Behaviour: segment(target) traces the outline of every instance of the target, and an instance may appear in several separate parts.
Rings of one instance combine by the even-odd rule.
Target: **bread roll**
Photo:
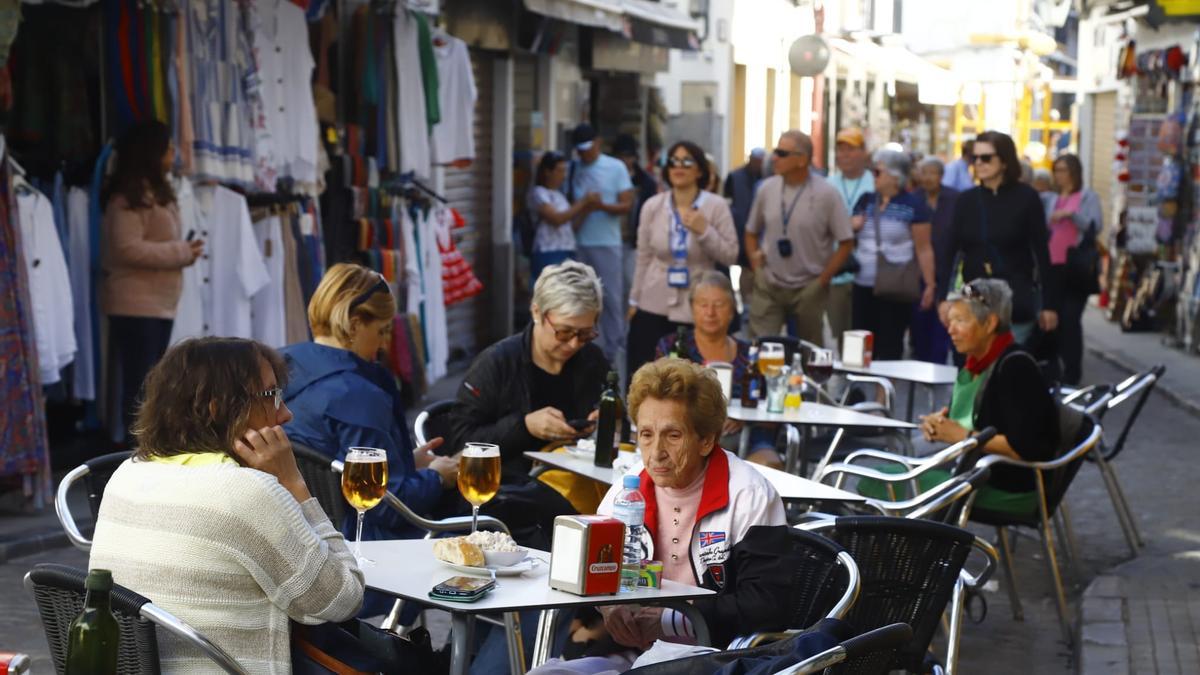
[[[465,537],[434,539],[433,553],[437,559],[454,564],[476,567],[485,567],[485,558],[480,547],[467,541]]]

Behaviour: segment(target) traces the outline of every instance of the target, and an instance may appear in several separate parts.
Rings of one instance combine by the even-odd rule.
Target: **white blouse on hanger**
[[[474,113],[477,91],[467,45],[463,40],[440,34],[434,34],[434,49],[439,79],[439,96],[441,120],[433,129],[433,161],[438,164],[448,164],[458,160],[473,160],[475,156],[474,135]]]
[[[205,254],[193,265],[184,269],[183,288],[171,337],[172,344],[190,337],[211,336],[253,338],[252,297],[271,280],[253,231],[245,198],[233,191],[221,186],[206,185],[191,187],[189,181],[181,181],[177,186],[177,197],[184,231],[195,229],[198,237],[205,241]]]
[[[21,182],[16,189],[17,205],[25,267],[29,282],[31,311],[39,365],[40,383],[46,386],[61,381],[60,371],[74,360],[76,352],[76,340],[74,332],[74,311],[70,280],[60,239],[55,224],[52,204],[46,196]]]
[[[315,64],[309,47],[307,23],[304,10],[288,0],[257,0],[252,6],[253,42],[266,127],[270,140],[269,148],[278,164],[275,168],[279,176],[289,176],[302,183],[317,183],[317,175],[319,130],[311,80]]]

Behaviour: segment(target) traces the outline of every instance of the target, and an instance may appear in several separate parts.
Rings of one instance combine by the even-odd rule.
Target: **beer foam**
[[[360,452],[364,450],[377,450],[373,448],[360,448],[350,447],[345,460],[357,463],[376,463],[387,462],[386,454],[382,451],[374,452]]]
[[[462,457],[475,458],[487,458],[500,456],[500,450],[498,446],[489,444],[480,444],[474,445],[468,444],[462,452]]]

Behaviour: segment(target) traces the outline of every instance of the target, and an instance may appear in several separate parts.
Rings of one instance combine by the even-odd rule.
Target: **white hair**
[[[582,316],[592,313],[599,314],[602,310],[602,283],[593,268],[580,262],[570,260],[544,268],[535,284],[531,306],[531,312],[534,307],[544,315],[550,313],[571,317]]]
[[[904,190],[907,186],[911,165],[911,161],[907,153],[887,147],[876,150],[871,160],[877,164],[882,164],[886,171],[897,179],[900,190]]]

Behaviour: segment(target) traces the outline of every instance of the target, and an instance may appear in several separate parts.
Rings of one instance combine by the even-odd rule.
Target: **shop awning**
[[[636,42],[664,47],[695,50],[700,46],[696,34],[700,27],[699,21],[671,7],[647,0],[524,0],[524,5],[532,12],[562,21],[595,28],[603,28],[620,34]]]
[[[953,105],[957,102],[960,83],[951,72],[934,64],[903,47],[878,45],[872,41],[856,41],[833,37],[829,41],[834,50],[839,73],[848,74],[858,70],[876,76],[917,84],[920,103],[928,105]]]

